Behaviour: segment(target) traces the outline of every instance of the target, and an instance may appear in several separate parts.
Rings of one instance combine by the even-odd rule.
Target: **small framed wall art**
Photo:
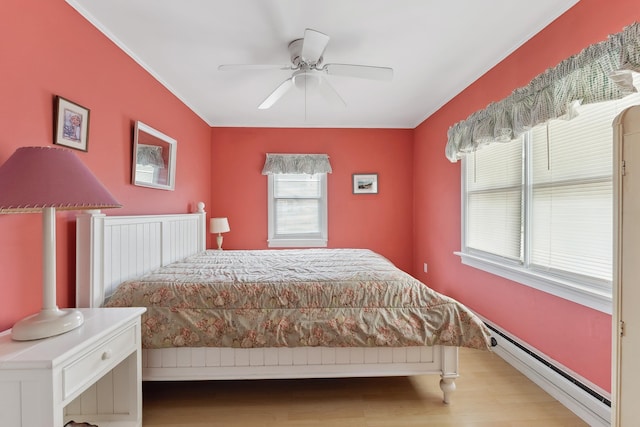
[[[378,173],[367,173],[365,174],[353,174],[353,194],[378,194]]]
[[[55,117],[54,144],[60,145],[71,148],[87,152],[88,150],[89,114],[90,110],[57,95],[55,101]]]

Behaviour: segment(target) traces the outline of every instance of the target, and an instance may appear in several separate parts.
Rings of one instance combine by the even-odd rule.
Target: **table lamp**
[[[122,207],[72,151],[59,147],[20,147],[0,168],[0,213],[42,213],[43,223],[43,247],[42,251],[43,273],[43,305],[40,312],[18,321],[12,328],[12,338],[19,341],[32,340],[58,335],[79,327],[84,321],[82,313],[74,309],[59,310],[56,304],[55,210],[80,210]]]
[[[225,216],[225,218],[212,218],[210,221],[210,233],[218,233],[217,240],[218,250],[222,250],[223,237],[221,233],[229,232],[230,230],[228,220]]]

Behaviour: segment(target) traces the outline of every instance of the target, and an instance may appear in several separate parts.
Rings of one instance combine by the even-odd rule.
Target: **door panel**
[[[617,197],[614,213],[616,217],[617,239],[615,243],[616,272],[614,276],[613,357],[613,371],[614,425],[623,427],[637,425],[637,406],[640,399],[640,365],[637,361],[640,354],[640,106],[636,106],[624,111],[616,120],[614,127],[616,134],[614,138],[617,166],[614,181],[616,186],[614,193]],[[619,326],[624,322],[624,332]]]

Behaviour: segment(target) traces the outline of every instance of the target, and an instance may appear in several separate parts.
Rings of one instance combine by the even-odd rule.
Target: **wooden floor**
[[[297,426],[312,427],[327,426],[338,427],[467,426],[479,427],[554,426],[587,426],[584,422],[495,354],[476,350],[460,349],[460,377],[450,405],[444,405],[438,384],[440,376],[382,378],[295,380],[264,380],[205,382],[144,382],[143,387],[143,426],[186,427],[206,426],[245,427]]]

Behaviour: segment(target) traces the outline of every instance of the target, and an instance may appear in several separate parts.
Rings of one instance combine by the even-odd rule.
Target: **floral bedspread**
[[[481,320],[460,303],[431,289],[374,252],[360,249],[305,249],[301,250],[206,251],[159,269],[140,278],[122,283],[105,306],[143,306],[148,308],[142,319],[142,343],[145,348],[180,347],[231,347],[330,346],[334,347],[444,345],[486,349],[490,347],[490,335]]]

